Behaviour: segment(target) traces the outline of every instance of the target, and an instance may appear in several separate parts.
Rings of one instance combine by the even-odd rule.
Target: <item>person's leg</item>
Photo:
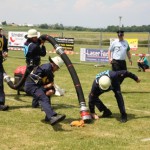
[[[40,103],[43,111],[44,111],[46,115],[45,119],[47,119],[44,121],[50,121],[51,126],[52,125],[56,125],[55,124],[65,119],[66,116],[64,115],[58,115],[52,108],[50,104],[50,102],[49,98],[42,89],[38,88],[34,93],[34,97],[39,100]]]
[[[117,102],[121,115],[121,120],[120,121],[124,123],[125,122],[127,121],[127,114],[126,113],[124,101],[122,95],[120,91],[114,91]]]
[[[110,115],[110,110],[108,115],[107,111],[108,113],[108,109],[99,98],[99,97],[103,92],[96,84],[94,80],[91,91],[89,95],[89,107],[90,113],[94,115],[95,113],[95,105],[97,107],[100,112],[104,111],[103,115],[101,116],[106,117],[106,113],[107,113],[107,117],[111,115],[112,113]]]
[[[4,90],[3,77],[3,67],[4,66],[0,65],[0,111],[3,111],[8,110],[9,106],[5,105],[5,95]]]

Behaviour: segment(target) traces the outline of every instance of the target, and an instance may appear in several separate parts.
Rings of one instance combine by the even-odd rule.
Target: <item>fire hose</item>
[[[45,41],[47,41],[52,44],[52,46],[56,49],[56,53],[61,57],[65,64],[72,78],[77,95],[80,106],[80,115],[83,121],[87,122],[91,121],[91,116],[89,112],[87,106],[86,108],[86,104],[82,88],[78,77],[73,65],[68,57],[61,46],[59,45],[58,44],[56,40],[52,37],[48,35],[41,35],[40,38]],[[14,85],[12,81],[8,78],[6,73],[5,72],[6,76],[4,76],[5,80],[9,86],[9,87],[13,89],[17,89],[22,86],[30,72],[28,68],[27,68],[25,73],[21,80],[20,81],[17,85]]]

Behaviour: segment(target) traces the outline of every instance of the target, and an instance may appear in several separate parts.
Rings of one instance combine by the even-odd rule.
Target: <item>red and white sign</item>
[[[19,32],[11,31],[9,32],[8,33],[8,47],[23,47],[25,42],[27,39],[26,40],[25,35],[27,35],[27,32]],[[40,32],[38,32],[38,38],[40,36]]]
[[[8,34],[8,47],[23,47],[26,40],[25,35],[27,35],[27,32],[16,32],[10,31]]]

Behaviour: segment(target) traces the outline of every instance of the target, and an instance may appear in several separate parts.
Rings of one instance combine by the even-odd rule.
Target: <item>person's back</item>
[[[41,60],[41,56],[46,56],[46,49],[44,45],[44,42],[46,41],[42,41],[39,37],[38,39],[38,33],[35,29],[31,29],[27,32],[29,33],[26,35],[27,40],[24,45],[24,52],[26,59],[27,66],[32,66],[34,67],[39,65]],[[41,48],[40,46],[41,44]]]

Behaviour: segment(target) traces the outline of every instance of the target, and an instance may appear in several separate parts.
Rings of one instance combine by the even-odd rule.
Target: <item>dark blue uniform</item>
[[[39,57],[44,56],[46,56],[46,49],[44,45],[43,44],[40,48],[41,42],[39,38],[37,42],[32,42],[31,39],[27,39],[27,40],[24,45],[24,53],[26,58],[26,62],[28,66],[38,66],[40,64],[41,58]]]
[[[44,87],[43,87],[46,81],[48,83],[54,82],[54,75],[52,71],[52,68],[51,63],[46,63],[48,64],[44,64],[40,66],[34,68],[33,72],[29,75],[25,83],[25,91],[29,94],[33,96],[33,98],[39,101],[43,110],[46,114],[46,116],[49,120],[53,115],[54,117],[57,113],[52,110],[54,109],[52,109],[50,104],[49,97],[45,95],[46,89],[45,90]],[[42,78],[43,79],[45,79],[45,78],[47,79],[43,82]]]
[[[26,62],[29,70],[32,71],[33,68],[39,65],[40,65],[41,57],[41,56],[45,56],[46,54],[46,49],[44,45],[43,44],[40,48],[41,40],[39,39],[38,38],[37,42],[32,42],[31,39],[27,39],[27,40],[24,45],[24,53],[26,58]],[[35,108],[39,106],[39,104],[36,99],[33,99],[32,103],[32,107]]]
[[[91,113],[95,113],[95,105],[101,113],[101,111],[103,111],[107,110],[107,108],[99,98],[99,96],[105,92],[107,92],[111,90],[114,92],[118,105],[119,109],[121,114],[126,114],[126,112],[123,97],[121,92],[120,83],[120,79],[128,77],[136,81],[138,80],[138,77],[130,72],[126,71],[127,70],[117,71],[111,71],[107,70],[107,71],[102,72],[96,75],[96,78],[93,83],[91,91],[89,95],[89,108]],[[106,75],[110,77],[111,81],[111,85],[108,90],[104,91],[105,90],[100,89],[98,82],[100,77],[104,75]]]
[[[7,40],[5,36],[0,34],[0,105],[4,105],[5,103],[5,95],[4,91],[3,78],[4,69],[3,68],[3,55],[1,55],[5,52],[8,52],[7,45]]]

